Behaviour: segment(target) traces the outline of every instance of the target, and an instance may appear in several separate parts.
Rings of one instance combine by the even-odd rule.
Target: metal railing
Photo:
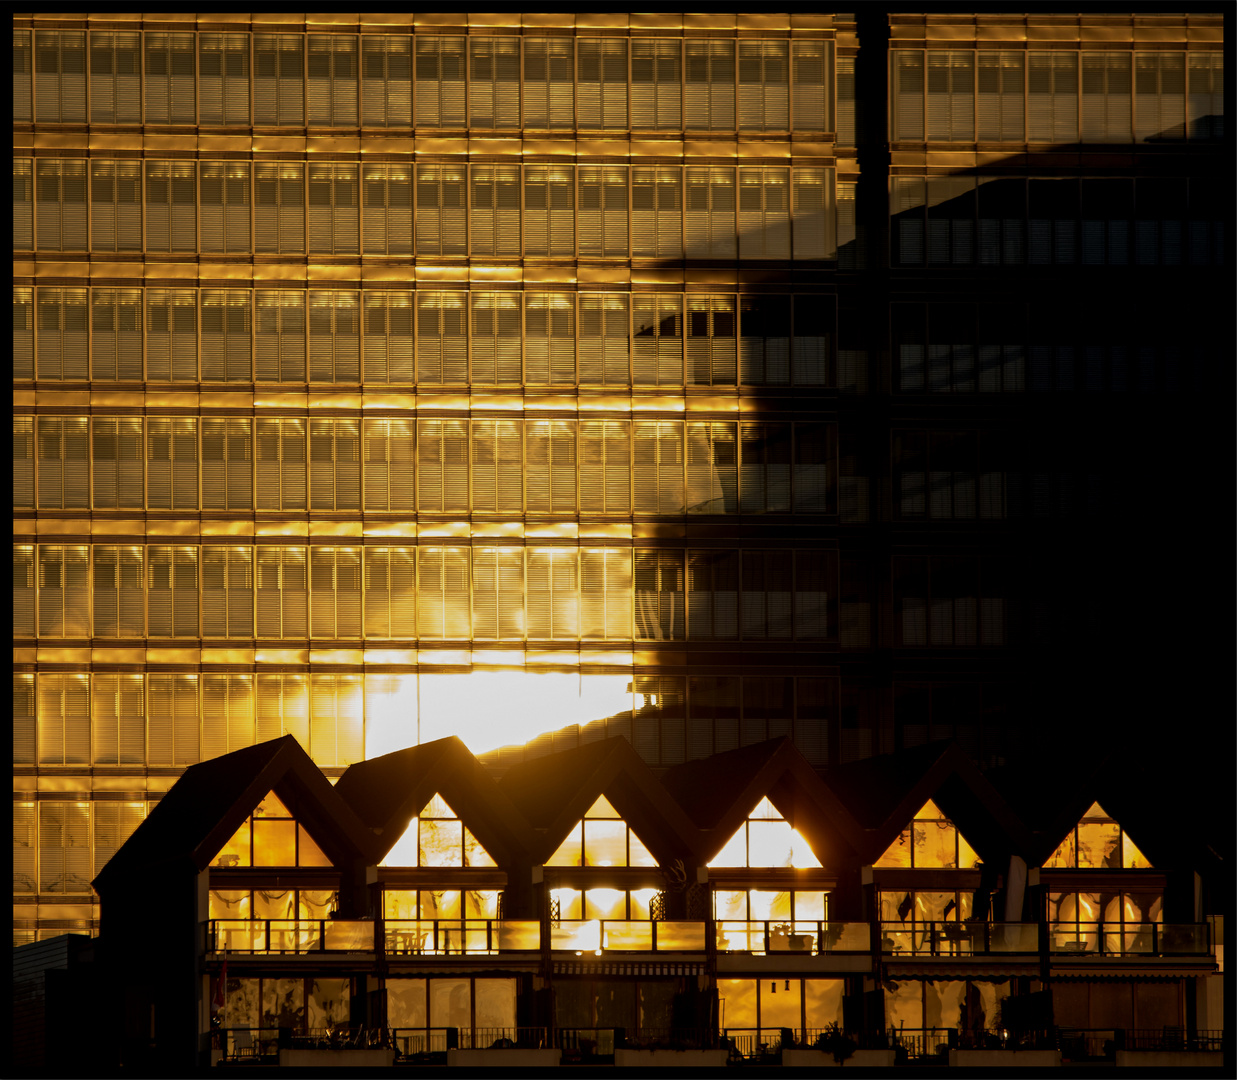
[[[450,1049],[539,1049],[547,1046],[547,1032],[545,1027],[487,1027],[483,1028],[440,1027],[436,1028],[390,1028],[390,1041],[400,1057],[413,1057],[424,1054],[441,1054]]]
[[[552,950],[595,953],[604,951],[671,952],[679,951],[702,952],[706,949],[706,923],[702,921],[654,921],[600,920],[568,921],[564,920],[550,925],[550,946]]]
[[[1206,956],[1212,953],[1209,924],[1117,923],[1094,922],[1090,923],[1049,923],[1048,928],[1050,953],[1062,955],[1141,956]]]
[[[717,948],[719,952],[763,954],[773,952],[796,952],[810,954],[841,952],[867,952],[870,948],[870,928],[868,923],[844,922],[755,920],[741,921],[720,920],[715,923]]]
[[[1019,954],[1036,955],[1039,951],[1039,925],[1035,923],[991,923],[952,921],[909,923],[881,923],[881,952],[886,953],[919,956],[945,956],[950,957],[998,954]]]
[[[385,920],[383,939],[386,954],[390,956],[413,955],[488,954],[511,951],[538,951],[541,947],[540,923],[533,921],[522,921],[482,919],[478,920]]]
[[[1118,1050],[1144,1051],[1176,1051],[1180,1052],[1217,1051],[1222,1049],[1223,1031],[1214,1029],[1198,1030],[1192,1033],[1183,1027],[1168,1026],[1155,1029],[1058,1029],[1055,1034],[1064,1061],[1102,1060],[1113,1061]]]
[[[359,920],[211,920],[206,923],[206,948],[208,952],[223,951],[256,954],[301,954],[325,952],[373,952],[375,947],[374,922]]]

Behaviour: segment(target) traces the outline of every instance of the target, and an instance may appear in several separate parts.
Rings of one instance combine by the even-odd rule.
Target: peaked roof
[[[701,859],[711,861],[765,796],[806,839],[825,868],[849,861],[863,848],[862,828],[832,790],[827,787],[787,736],[675,766],[661,780],[701,831]]]
[[[1024,824],[954,740],[932,742],[910,750],[832,768],[826,772],[825,782],[861,819],[867,834],[864,852],[865,863],[873,864],[885,851],[930,798],[959,829],[982,859],[1000,860],[1012,853],[1032,857],[1036,843]]]
[[[116,883],[144,881],[152,873],[196,873],[206,868],[269,791],[274,790],[336,866],[365,856],[372,838],[362,823],[340,797],[292,735],[241,749],[188,768],[95,878],[94,885],[101,895]]]
[[[375,862],[383,859],[434,795],[441,795],[491,856],[500,864],[515,861],[526,851],[530,830],[526,820],[459,738],[451,736],[350,765],[333,789],[370,829]]]
[[[547,861],[600,795],[604,794],[661,865],[696,854],[697,836],[691,822],[626,739],[618,736],[520,763],[510,768],[498,783],[501,790],[510,797],[536,831],[533,849],[538,862]]]

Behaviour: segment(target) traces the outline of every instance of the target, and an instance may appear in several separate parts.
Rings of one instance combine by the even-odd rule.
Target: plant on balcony
[[[843,1032],[836,1022],[829,1025],[817,1037],[814,1043],[815,1048],[830,1053],[839,1065],[852,1056],[858,1048],[858,1043]]]

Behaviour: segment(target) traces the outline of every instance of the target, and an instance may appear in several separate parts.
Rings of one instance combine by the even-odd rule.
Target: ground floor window
[[[780,1039],[782,1028],[792,1029],[796,1043],[808,1045],[830,1024],[842,1025],[842,1004],[844,992],[844,979],[782,978],[718,979],[718,1025],[737,1045],[747,1039],[770,1045]],[[749,1048],[739,1046],[746,1055]]]
[[[274,1037],[279,1029],[286,1028],[297,1034],[324,1033],[349,1023],[352,986],[351,978],[278,977],[274,978],[228,978],[219,1017],[221,1027],[228,1029],[265,1029],[264,1037]],[[212,985],[212,995],[218,995],[218,984]]]
[[[447,1029],[457,1029],[460,1047],[488,1047],[500,1039],[515,1040],[517,980],[513,978],[397,978],[386,979],[388,1027],[394,1030],[399,1049],[406,1054],[447,1049]]]
[[[999,1027],[1001,1004],[1010,994],[1010,981],[960,980],[886,980],[884,984],[885,1004],[885,1027],[901,1030],[933,1029],[983,1031]]]

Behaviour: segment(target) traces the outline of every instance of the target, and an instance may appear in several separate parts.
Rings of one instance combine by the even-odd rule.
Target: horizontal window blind
[[[763,169],[741,168],[739,172],[739,208],[738,213],[739,259],[789,259],[791,250],[789,170],[768,168]]]
[[[471,361],[471,382],[475,384],[517,386],[522,383],[520,296],[514,293],[471,293],[470,297],[472,332],[470,341]]]
[[[578,254],[582,256],[627,257],[629,251],[628,236],[628,169],[624,167],[581,167],[577,171],[578,195],[577,225],[578,233]]]
[[[631,511],[631,492],[632,480],[630,434],[630,423],[626,421],[581,421],[579,425],[579,474],[580,506],[581,512],[628,515]]]
[[[95,801],[93,805],[94,823],[93,836],[94,872],[96,876],[142,822],[146,815],[146,803],[140,802]]]
[[[40,893],[90,896],[92,868],[90,836],[90,802],[38,802],[39,833],[38,858]]]
[[[147,422],[147,505],[153,509],[197,509],[199,504],[199,456],[197,418],[149,418]]]
[[[335,548],[315,547],[310,552],[311,636],[317,638],[358,638],[362,636],[362,582],[361,549],[346,547]]]
[[[251,381],[253,377],[252,365],[251,294],[248,290],[230,289],[203,289],[200,293],[200,305],[201,377],[203,382]],[[173,367],[173,379],[178,371]]]
[[[417,184],[416,199],[416,250],[418,255],[462,255],[467,253],[468,217],[467,183],[466,168],[460,165],[418,165],[416,169]]]
[[[144,505],[143,477],[144,445],[141,417],[127,417],[116,419],[92,418],[92,505],[99,509],[139,508]]]
[[[337,255],[356,254],[359,250],[360,237],[358,167],[354,165],[320,165],[309,164],[307,168],[308,252]]]
[[[832,66],[834,43],[820,40],[792,41],[792,126],[797,131],[834,131],[832,91],[834,80]],[[840,122],[837,126],[839,144],[853,145],[853,134],[848,135],[851,141],[847,143]],[[842,68],[839,63],[837,78],[839,97],[845,82]]]
[[[598,385],[621,386],[630,385],[629,352],[630,337],[629,300],[627,295],[587,293],[579,296],[579,377],[581,385]]]
[[[681,639],[685,637],[686,617],[684,587],[684,552],[664,549],[636,549],[634,556],[633,594],[636,638],[644,640],[660,640]]]
[[[97,251],[142,251],[142,186],[141,163],[134,161],[91,161],[90,215],[91,221],[91,249]]]
[[[634,511],[638,514],[682,514],[684,509],[684,487],[683,430],[680,424],[663,421],[638,421],[633,423],[633,458],[632,471],[634,490]]]
[[[346,766],[363,759],[363,690],[361,677],[356,675],[329,675],[323,674],[310,677],[310,726],[308,751],[315,762],[321,766]]]
[[[305,548],[261,546],[257,548],[255,557],[257,586],[257,636],[278,639],[305,639],[308,635],[308,586],[307,552]]]
[[[183,765],[197,763],[200,753],[200,729],[198,687],[199,676],[195,674],[151,674],[146,675],[148,730],[148,763],[152,765]]]
[[[259,126],[299,126],[304,124],[305,93],[304,80],[304,36],[299,34],[253,34],[253,101],[254,123]]]
[[[677,168],[638,168],[631,169],[632,192],[631,206],[632,255],[636,257],[680,259],[683,254],[682,225],[682,170]]]
[[[15,158],[13,162],[13,214],[12,221],[14,249],[24,251],[34,249],[34,185],[33,160],[27,159]]]
[[[410,127],[412,122],[412,38],[407,36],[363,35],[361,41],[360,103],[362,125],[387,128]]]
[[[198,35],[199,62],[199,123],[204,126],[248,126],[250,122],[250,37],[246,34],[203,33]]]
[[[680,39],[636,39],[631,42],[631,128],[657,129],[680,128],[681,122]]]
[[[495,512],[520,513],[523,507],[522,421],[478,420],[471,423],[472,470],[472,509],[476,512]]]
[[[307,68],[307,123],[312,126],[337,127],[356,127],[358,123],[358,60],[359,42],[355,36],[340,34],[309,34],[308,39]]]
[[[414,380],[414,294],[410,292],[383,291],[379,292],[366,292],[363,299],[364,311],[363,370],[362,381],[367,384],[411,384]]]
[[[789,129],[789,42],[784,40],[763,40],[741,39],[738,43],[738,116],[740,129],[762,131]]]
[[[32,38],[32,32],[28,30],[13,29],[13,121],[18,122],[31,122],[33,118],[33,87],[32,78],[34,62]]]
[[[253,461],[251,420],[238,418],[233,419],[203,418],[201,422],[201,485],[203,509],[236,510],[252,509],[252,477]]]
[[[438,128],[464,128],[466,124],[465,91],[465,38],[449,36],[418,36],[415,40],[416,59],[415,76],[415,122],[417,127]]]
[[[579,577],[579,552],[573,549],[549,548],[530,548],[527,553],[527,635],[529,639],[564,640],[578,639],[580,632],[579,604],[580,600]]]
[[[146,249],[153,252],[193,252],[197,250],[197,187],[195,162],[146,162],[145,174]]]
[[[87,165],[86,161],[59,161],[41,159],[35,162],[36,223],[37,229],[36,240],[38,249],[52,251],[84,251],[88,249],[88,198]]]
[[[198,548],[186,546],[153,545],[147,548],[147,634],[152,638],[198,637],[199,628],[198,611],[199,595],[198,561],[199,553]]]
[[[739,597],[740,565],[739,552],[731,550],[715,551],[698,550],[687,553],[687,637],[698,640],[724,640],[737,638],[739,631]]]
[[[90,763],[90,689],[88,676],[77,674],[41,674],[38,679],[38,764],[65,765],[85,765]]]
[[[34,418],[29,416],[15,416],[13,420],[13,502],[14,508],[34,508],[36,504],[35,493],[35,451]]]
[[[95,765],[143,765],[146,761],[145,681],[142,674],[96,674],[92,676],[91,698],[92,720],[92,756]]]
[[[68,418],[40,417],[36,420],[38,443],[38,504],[40,508],[57,509],[86,508],[89,504],[89,444],[86,418]]]
[[[743,513],[785,513],[791,510],[791,425],[784,423],[740,424],[740,508]]]
[[[246,674],[205,674],[201,676],[202,740],[202,759],[207,760],[253,744],[255,732],[255,721],[253,676]]]
[[[196,87],[195,42],[193,33],[147,33],[145,37],[145,124],[196,124]]]
[[[415,511],[414,450],[416,435],[413,421],[400,419],[364,420],[364,507],[366,511]]]
[[[684,42],[684,90],[683,107],[685,128],[733,130],[735,126],[735,43],[731,41],[701,40],[691,39]]]
[[[524,251],[525,255],[560,256],[570,257],[575,254],[575,210],[573,169],[569,166],[526,166],[523,171],[524,193],[523,223],[524,237]]]
[[[543,129],[570,129],[575,127],[573,92],[574,88],[574,41],[569,38],[551,38],[525,37],[523,41],[524,54],[523,99],[523,123],[526,128]]]
[[[413,179],[411,166],[404,164],[376,164],[362,166],[362,191],[363,203],[362,216],[365,254],[407,255],[412,253],[413,230]]]
[[[250,547],[206,545],[202,549],[202,637],[249,638],[254,636],[254,602],[253,553]]]
[[[366,547],[364,552],[365,596],[365,637],[373,639],[410,639],[416,637],[416,549],[409,547]]]
[[[593,640],[619,640],[631,638],[633,625],[632,562],[632,550],[620,548],[583,548],[580,552],[580,593],[581,637]]]
[[[522,548],[489,548],[473,547],[472,552],[472,636],[474,640],[522,640],[524,636],[524,552]]]
[[[574,297],[570,294],[526,293],[524,297],[524,383],[536,385],[574,385],[576,381],[575,354],[576,350]]]
[[[255,677],[256,717],[256,741],[262,742],[292,734],[304,750],[309,747],[309,676],[302,674],[283,674],[261,673]]]
[[[578,42],[577,103],[579,127],[587,129],[625,129],[628,125],[628,41],[620,39],[598,39],[580,38]]]
[[[146,289],[145,293],[146,313],[146,378],[153,382],[196,382],[198,378],[198,292],[191,289]],[[244,330],[243,316],[233,317],[232,335]],[[220,313],[213,313],[216,335],[220,319],[227,322]],[[238,353],[243,351],[239,342],[232,340],[232,351]],[[218,357],[211,364],[212,371],[218,370]],[[209,340],[211,347],[219,344],[217,337]],[[239,360],[234,365],[240,371],[243,367]]]
[[[279,164],[254,164],[254,250],[259,253],[298,254],[305,252],[305,165],[298,163]]]
[[[35,765],[36,757],[37,704],[35,674],[31,673],[13,673],[13,764]],[[142,677],[138,676],[139,684]]]
[[[202,251],[216,253],[241,253],[250,251],[251,219],[250,166],[244,162],[204,162],[200,164],[199,209]]]
[[[361,467],[360,426],[357,420],[311,420],[309,424],[310,444],[310,508],[314,510],[359,510],[361,505]]]
[[[417,498],[419,510],[424,512],[467,511],[469,498],[468,465],[469,457],[467,420],[417,420]]]
[[[1024,54],[1016,52],[994,52],[980,51],[977,55],[977,137],[981,140],[1010,141],[1024,141]]]
[[[576,459],[577,423],[570,421],[528,420],[524,422],[525,434],[525,452],[524,473],[528,513],[575,513],[577,505],[576,482]]]
[[[336,383],[355,383],[361,380],[361,311],[359,294],[352,291],[316,291],[309,294],[309,378],[311,382]]]
[[[142,382],[143,374],[142,295],[139,289],[96,289],[91,294],[91,378],[97,380],[131,382]]]
[[[734,513],[738,511],[738,450],[735,424],[722,422],[689,422],[686,426],[687,453],[686,482],[686,500],[687,512],[701,514]]]
[[[255,290],[254,340],[255,378],[257,382],[304,382],[306,378],[307,327],[306,296],[301,290]]]
[[[702,385],[736,385],[737,372],[735,301],[733,297],[713,297],[690,295],[686,297],[685,375],[687,384]]]
[[[470,635],[469,552],[468,548],[447,548],[417,547],[417,584],[418,636],[424,639],[467,639]]]
[[[35,36],[35,121],[39,123],[85,123],[87,118],[86,107],[86,34],[78,31],[36,31]]]
[[[424,384],[464,385],[468,378],[468,296],[462,292],[418,292],[416,296],[417,314],[417,382]]]

